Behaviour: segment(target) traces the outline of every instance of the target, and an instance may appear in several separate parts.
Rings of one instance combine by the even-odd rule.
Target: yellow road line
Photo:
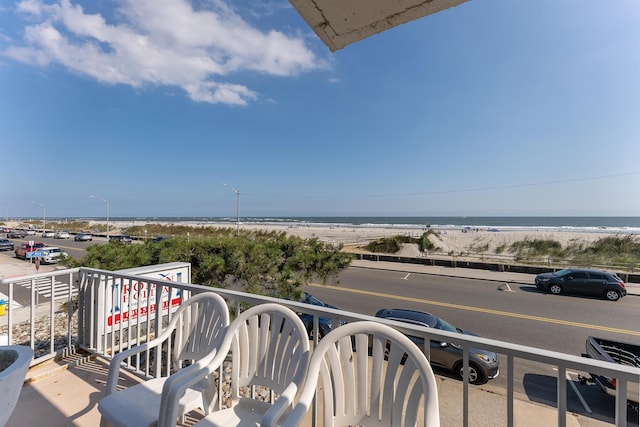
[[[429,300],[405,296],[393,295],[377,292],[347,288],[336,286],[317,284],[309,284],[308,286],[323,288],[350,293],[367,295],[396,300],[413,302],[463,310],[495,315],[536,321],[563,325],[595,330],[631,335],[640,336],[640,331],[634,331],[616,328],[570,321],[555,319],[523,314],[463,305]]]

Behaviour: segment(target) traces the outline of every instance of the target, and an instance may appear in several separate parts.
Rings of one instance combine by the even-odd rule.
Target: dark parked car
[[[304,291],[300,300],[298,301],[312,305],[336,309],[337,307],[327,304],[316,297]],[[323,338],[326,334],[330,332],[333,326],[331,318],[320,316],[318,320],[319,335],[318,339]],[[310,339],[313,339],[313,315],[310,314],[298,313],[308,332]]]
[[[25,238],[27,234],[26,233],[25,231],[21,230],[13,230],[9,232],[6,237],[10,239],[11,238]]]
[[[569,268],[554,272],[538,274],[535,279],[535,284],[538,289],[542,291],[558,295],[563,293],[602,297],[612,301],[616,301],[627,294],[624,282],[617,274],[608,271],[574,268]]]
[[[439,317],[426,312],[404,309],[381,309],[376,313],[376,317],[403,322],[415,325],[463,334],[478,336],[477,334],[454,327]],[[430,340],[430,362],[432,366],[445,369],[463,378],[463,349],[456,344],[434,340]],[[497,377],[499,373],[499,364],[497,356],[494,352],[473,348],[469,348],[469,382],[473,384],[482,384],[493,378]],[[420,337],[408,336],[420,349],[424,349],[424,339]]]
[[[126,235],[117,235],[113,236],[110,236],[109,241],[110,242],[118,242],[128,244],[132,243],[132,240],[130,236]]]
[[[13,242],[11,240],[5,239],[0,239],[0,250],[4,251],[9,250],[14,250],[15,246]]]

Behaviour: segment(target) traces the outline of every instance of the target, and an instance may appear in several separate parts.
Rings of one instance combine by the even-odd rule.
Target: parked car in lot
[[[42,252],[42,256],[39,257],[41,263],[46,264],[51,264],[59,262],[62,259],[68,255],[58,247],[43,247],[38,250],[38,252]]]
[[[59,231],[54,234],[54,238],[59,239],[69,239],[71,234],[65,231]]]
[[[128,244],[132,243],[132,240],[130,236],[126,235],[117,235],[113,236],[110,236],[109,241],[110,242],[118,242]]]
[[[4,251],[9,250],[14,250],[15,246],[13,241],[6,239],[0,239],[0,250]]]
[[[454,327],[442,319],[430,313],[405,309],[385,309],[378,310],[376,317],[393,320],[415,325],[468,335],[478,336],[477,334]],[[449,370],[463,379],[463,349],[456,344],[435,340],[430,340],[430,362],[432,366]],[[496,353],[480,349],[469,348],[469,382],[473,384],[482,384],[499,375],[499,363]],[[420,337],[408,336],[420,349],[424,350],[424,339]]]
[[[93,237],[93,235],[92,234],[84,233],[79,233],[74,236],[74,241],[92,241]]]
[[[624,281],[615,273],[599,270],[576,268],[569,268],[553,272],[538,274],[535,278],[535,285],[539,290],[557,295],[565,293],[589,296],[603,297],[612,301],[616,301],[623,297],[627,294]]]
[[[27,243],[23,243],[16,247],[14,251],[16,258],[27,259],[28,256],[27,253],[37,251],[45,246],[45,244],[41,242],[34,242],[33,246],[31,246]]]
[[[25,231],[21,230],[13,230],[9,232],[8,232],[6,237],[10,239],[13,238],[25,238],[27,234]]]
[[[41,237],[46,238],[51,238],[55,237],[55,232],[51,230],[50,231],[46,231],[46,230],[42,233]]]
[[[2,229],[2,233],[10,233],[12,231],[11,228],[5,227],[3,228]]]

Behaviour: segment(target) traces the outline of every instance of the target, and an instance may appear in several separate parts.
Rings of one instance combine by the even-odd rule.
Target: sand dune
[[[559,242],[563,248],[575,243],[587,246],[602,238],[612,236],[621,237],[627,235],[607,233],[605,229],[591,232],[581,231],[539,231],[535,230],[519,231],[504,231],[492,232],[485,229],[469,230],[465,232],[461,229],[448,229],[446,230],[434,230],[438,235],[431,235],[430,239],[438,249],[434,252],[454,255],[469,254],[492,254],[498,252],[508,255],[508,248],[515,242],[526,240],[551,240]],[[365,245],[369,242],[384,237],[399,235],[419,238],[426,230],[420,227],[410,228],[402,226],[376,227],[300,225],[296,226],[267,224],[240,224],[240,228],[248,230],[278,231],[303,238],[316,238],[327,243],[347,245],[353,248]],[[202,222],[198,223],[170,223],[139,221],[117,221],[110,221],[110,234],[116,234],[129,227],[152,224],[173,225],[190,225],[194,227],[208,227],[235,228],[235,224]],[[421,256],[416,245],[406,245],[398,255],[411,256]],[[91,221],[88,227],[92,228],[96,224],[105,225],[100,221]],[[9,227],[18,227],[19,223],[10,223]]]
[[[437,252],[457,255],[465,253],[484,254],[496,253],[498,248],[503,247],[503,254],[515,242],[526,240],[552,240],[560,243],[564,249],[571,244],[583,244],[587,246],[602,238],[614,236],[621,237],[626,235],[603,232],[549,231],[528,230],[524,231],[502,231],[494,232],[483,230],[462,232],[462,229],[450,230],[435,230],[438,235],[431,235],[430,239],[437,248]],[[315,238],[328,243],[348,245],[353,247],[362,246],[373,240],[384,237],[399,235],[414,237],[420,237],[425,232],[424,228],[388,227],[323,226],[307,225],[294,226],[263,224],[240,224],[240,229],[255,230],[280,231],[303,238]],[[406,245],[398,255],[415,256],[420,255],[416,245]],[[112,223],[112,227],[123,229],[127,227],[145,225],[140,221],[135,222],[118,222]],[[202,223],[192,224],[195,228],[208,226],[230,228],[234,224]]]

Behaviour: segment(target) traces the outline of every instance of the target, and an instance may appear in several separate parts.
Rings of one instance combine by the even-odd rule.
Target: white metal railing
[[[0,335],[8,345],[29,345],[34,351],[34,358],[32,366],[54,357],[62,350],[72,349],[75,343],[75,329],[73,311],[73,300],[78,290],[75,282],[79,269],[67,269],[57,271],[5,279],[0,280],[0,293],[6,295],[5,316],[0,317]]]
[[[457,344],[463,348],[464,368],[469,366],[469,348],[479,348],[496,352],[506,358],[507,364],[501,371],[507,382],[506,399],[505,403],[508,425],[514,426],[515,366],[518,360],[532,361],[557,370],[556,380],[557,390],[557,425],[563,427],[567,425],[567,371],[574,370],[601,375],[617,379],[615,422],[617,426],[626,426],[626,400],[628,383],[640,383],[640,369],[577,356],[468,335],[464,335],[381,319],[356,313],[229,290],[86,268],[0,280],[0,290],[12,299],[18,286],[25,286],[29,283],[38,283],[38,289],[53,288],[53,283],[66,283],[70,294],[61,301],[71,303],[72,289],[75,285],[78,291],[77,311],[71,311],[71,304],[68,309],[69,319],[59,331],[56,323],[51,321],[49,341],[55,341],[51,337],[68,336],[65,349],[54,349],[52,343],[48,348],[47,354],[34,359],[34,363],[63,351],[73,349],[72,325],[77,322],[77,344],[84,349],[107,357],[146,340],[160,331],[171,315],[171,297],[164,310],[154,310],[151,306],[162,307],[164,295],[178,296],[178,303],[192,294],[213,291],[224,297],[232,311],[238,313],[244,308],[269,301],[287,306],[297,312],[313,315],[313,337],[318,337],[319,318],[330,318],[333,325],[360,320],[373,320],[388,324],[404,333],[423,338],[428,356],[430,339]],[[139,310],[127,314],[128,322],[99,322],[97,318],[112,315],[108,306],[98,303],[102,298],[120,303],[124,297],[123,291],[143,292],[144,287],[122,286],[144,281],[148,289],[163,290],[143,298],[137,294],[138,304],[129,304],[128,310]],[[26,321],[32,324],[36,315],[53,317],[56,304],[45,301],[36,304],[36,287],[31,286],[31,306],[17,309],[8,304],[9,344],[23,344],[15,341],[12,329],[31,326],[16,323],[20,316],[18,310],[27,310],[29,315]],[[147,377],[168,375],[166,367],[170,366],[167,353],[155,356],[155,363],[143,363],[139,360],[127,362],[132,370]],[[469,412],[469,384],[466,378],[462,382],[463,426],[473,425]],[[28,345],[34,348],[34,334],[32,329]],[[45,310],[41,312],[39,304],[44,304]],[[101,331],[97,325],[108,326]],[[149,354],[146,359],[150,361],[153,355]],[[120,286],[110,286],[117,282]]]

